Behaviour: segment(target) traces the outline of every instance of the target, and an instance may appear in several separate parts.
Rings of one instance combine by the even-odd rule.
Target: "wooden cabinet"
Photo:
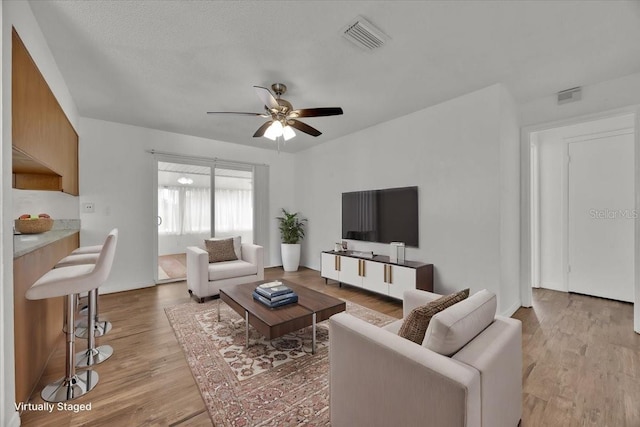
[[[342,252],[327,251],[322,253],[321,260],[321,273],[322,277],[361,288],[402,300],[404,291],[410,289],[419,289],[433,292],[433,265],[416,262],[408,261],[401,265],[390,262],[387,256],[376,256],[371,259],[364,259]]]
[[[78,196],[78,136],[14,28],[12,35],[12,134],[13,156],[13,187],[23,189],[50,190],[62,191]]]
[[[79,232],[14,259],[14,331],[16,398],[16,402],[27,402],[57,344],[62,339],[63,309],[63,297],[38,300],[26,300],[25,295],[26,291],[42,276],[55,266],[57,262],[79,246]]]

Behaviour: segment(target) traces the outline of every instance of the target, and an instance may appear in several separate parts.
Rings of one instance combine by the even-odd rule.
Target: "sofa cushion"
[[[218,240],[205,240],[205,244],[206,250],[209,255],[209,263],[215,263],[220,262],[237,260],[238,259],[234,250],[233,243],[233,238]]]
[[[427,328],[433,316],[443,310],[467,298],[469,294],[469,288],[459,292],[441,297],[424,305],[414,308],[404,320],[398,332],[398,335],[409,340],[419,344],[423,342]]]
[[[495,294],[485,290],[481,291],[433,316],[425,334],[423,346],[433,351],[446,356],[450,356],[454,354],[472,340],[481,332],[492,323],[495,317],[497,303]]]
[[[228,261],[209,264],[208,271],[209,281],[220,280],[237,277],[253,275],[257,274],[257,266],[248,262],[241,260],[237,260],[233,261]]]
[[[233,236],[235,237],[230,237],[212,238],[204,240],[217,241],[230,239],[233,239],[233,246],[237,259],[243,259],[242,257],[242,253],[241,236]]]

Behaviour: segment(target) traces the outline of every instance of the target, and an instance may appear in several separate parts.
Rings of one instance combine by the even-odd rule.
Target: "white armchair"
[[[387,426],[392,425],[446,427],[515,427],[519,422],[522,411],[522,352],[521,323],[517,320],[495,315],[496,296],[484,290],[436,314],[431,320],[422,346],[397,335],[402,319],[381,329],[343,312],[330,318],[330,417],[332,427],[357,426]],[[417,290],[404,292],[404,317],[413,309],[441,296]]]
[[[239,260],[209,263],[209,253],[200,247],[193,246],[186,249],[187,259],[187,282],[189,293],[193,295],[202,303],[206,297],[219,295],[219,290],[221,286],[232,284],[240,284],[264,280],[264,263],[263,246],[242,243],[241,248],[241,256]]]

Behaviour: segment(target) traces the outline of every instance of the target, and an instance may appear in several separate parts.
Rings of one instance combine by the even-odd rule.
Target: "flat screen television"
[[[342,238],[347,239],[382,243],[399,242],[404,242],[406,246],[419,247],[418,186],[364,191],[342,193]]]

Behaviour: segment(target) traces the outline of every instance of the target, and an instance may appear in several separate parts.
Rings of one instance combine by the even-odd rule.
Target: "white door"
[[[568,143],[569,162],[568,171],[568,291],[573,292],[624,301],[632,302],[634,298],[634,218],[636,214],[634,210],[634,137],[632,132]]]

